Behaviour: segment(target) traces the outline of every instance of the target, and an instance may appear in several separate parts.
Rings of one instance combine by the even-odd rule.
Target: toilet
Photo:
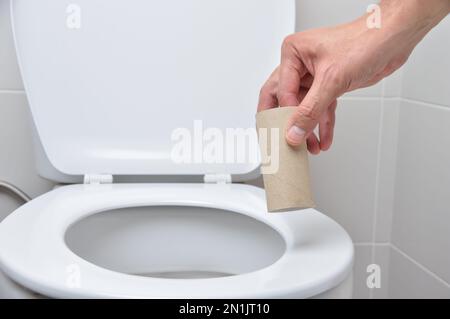
[[[31,111],[37,168],[40,175],[58,183],[57,187],[20,207],[0,223],[0,291],[13,297],[90,298],[352,298],[353,243],[345,230],[333,220],[315,209],[278,213],[267,213],[264,189],[244,183],[258,176],[260,164],[257,143],[254,137],[255,110],[260,86],[278,63],[280,46],[284,37],[295,30],[295,1],[228,0],[224,1],[196,0],[149,1],[137,0],[43,0],[39,1],[15,0],[11,3],[11,17],[18,59]],[[203,142],[203,148],[195,146],[184,160],[174,160],[174,150],[184,138]],[[226,151],[204,156],[212,136],[223,139]],[[228,152],[241,142],[249,156],[231,161]],[[227,129],[246,133],[245,139],[231,147]],[[203,134],[198,134],[197,125],[202,125]]]

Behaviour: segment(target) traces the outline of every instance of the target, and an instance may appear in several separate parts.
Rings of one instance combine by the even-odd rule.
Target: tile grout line
[[[417,261],[395,245],[396,244],[390,243],[391,248],[405,258],[430,276],[437,280],[441,283],[445,285],[446,287],[450,288],[450,283],[440,277],[432,271]]]
[[[377,155],[376,168],[375,181],[374,200],[374,204],[372,222],[371,259],[371,263],[375,264],[376,253],[375,252],[375,245],[377,233],[377,229],[379,201],[380,182],[381,166],[382,141],[383,137],[384,118],[385,98],[384,100],[385,92],[385,85],[386,81],[384,79],[381,84],[381,90],[380,107],[379,130],[377,144]],[[374,299],[374,294],[373,290],[370,290],[369,295],[369,299]]]
[[[346,96],[339,98],[338,101],[377,101],[375,100],[393,101],[406,102],[416,104],[423,106],[432,107],[441,109],[443,108],[447,110],[450,110],[450,105],[441,104],[437,103],[429,102],[418,100],[406,98],[399,96],[386,97],[380,96],[369,96],[365,97],[361,96],[362,97],[354,96]]]
[[[338,99],[338,100],[345,101],[345,100],[352,101],[375,101],[383,99],[386,100],[399,100],[402,98],[398,96],[392,96],[384,97],[381,95],[379,96],[343,96],[339,98]]]
[[[371,246],[380,247],[384,247],[389,246],[392,244],[389,242],[374,242],[376,243],[368,242],[356,242],[358,243],[353,243],[354,246],[359,247]]]
[[[421,106],[432,107],[441,109],[443,108],[447,110],[450,110],[450,105],[441,104],[437,103],[432,103],[424,101],[406,98],[403,98],[402,96],[401,100],[405,102],[416,104]]]
[[[17,89],[0,89],[0,94],[25,94],[25,91],[20,89],[21,90]]]

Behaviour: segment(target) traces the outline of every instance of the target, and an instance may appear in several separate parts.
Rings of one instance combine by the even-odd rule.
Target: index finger
[[[307,73],[302,61],[300,59],[296,54],[294,49],[290,45],[288,40],[287,43],[283,46],[280,70],[278,94],[278,100],[281,106],[297,106],[300,102],[298,98],[299,93],[301,84],[302,77]]]
[[[279,68],[277,67],[272,73],[269,78],[263,86],[260,93],[257,111],[259,112],[268,109],[279,106],[278,100],[277,98],[278,80]]]

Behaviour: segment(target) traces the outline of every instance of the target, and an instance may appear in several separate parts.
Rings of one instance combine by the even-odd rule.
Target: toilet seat
[[[7,217],[0,225],[0,266],[11,278],[28,288],[50,297],[67,298],[87,297],[97,298],[258,298],[282,296],[292,296],[304,298],[319,294],[340,284],[351,271],[353,256],[353,244],[347,233],[333,220],[313,209],[280,214],[267,214],[263,189],[241,184],[125,184],[79,185],[61,187],[41,196],[18,209],[15,213]],[[270,266],[253,272],[227,277],[204,279],[167,279],[143,277],[121,273],[99,267],[75,255],[65,244],[64,235],[69,226],[81,219],[99,212],[118,208],[138,206],[158,206],[162,205],[191,206],[222,209],[243,214],[267,224],[279,232],[286,243],[286,250],[283,256]],[[80,275],[80,286],[74,286],[70,275],[75,269]]]

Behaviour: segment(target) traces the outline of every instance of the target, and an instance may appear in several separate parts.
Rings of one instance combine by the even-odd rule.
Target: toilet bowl
[[[11,4],[11,18],[18,59],[32,115],[37,169],[41,176],[66,185],[42,195],[19,208],[0,223],[0,294],[25,297],[82,298],[349,298],[352,294],[353,245],[349,236],[336,222],[314,209],[275,214],[268,214],[264,191],[258,187],[239,183],[255,177],[260,164],[253,116],[260,85],[277,63],[282,39],[294,30],[294,1],[227,0],[217,1],[201,0],[160,2],[133,0],[111,0],[66,2],[14,0]],[[204,147],[190,149],[186,161],[177,161],[172,154],[182,146],[199,145]],[[223,142],[224,149],[204,155],[211,147],[211,136]],[[207,130],[202,136],[190,131],[194,120]],[[220,139],[231,130],[232,139]],[[239,157],[229,155],[237,149]]]
[[[18,283],[44,296],[61,298],[309,298],[334,290],[333,297],[350,297],[352,290],[344,286],[352,268],[353,252],[351,240],[343,229],[328,217],[312,209],[305,211],[271,215],[267,214],[263,190],[253,186],[236,184],[227,185],[171,184],[119,184],[115,185],[74,185],[62,187],[33,200],[5,219],[0,225],[0,266],[8,276]]]

